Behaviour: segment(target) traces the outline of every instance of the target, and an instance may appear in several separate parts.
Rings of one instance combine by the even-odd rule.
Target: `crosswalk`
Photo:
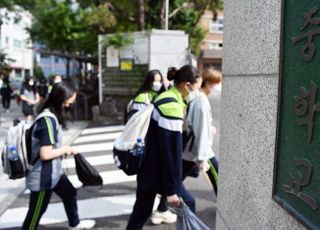
[[[81,183],[78,179],[75,170],[75,163],[73,158],[68,158],[63,161],[63,167],[71,182],[76,188],[79,188],[78,195],[78,200],[79,214],[80,218],[99,218],[126,215],[130,214],[135,200],[135,196],[136,176],[128,176],[115,167],[112,154],[113,143],[114,139],[121,134],[124,126],[107,126],[109,127],[88,128],[83,130],[80,136],[75,140],[73,145],[77,152],[82,153],[90,163],[97,168],[103,179],[103,187],[94,191],[89,193],[83,188]],[[20,199],[23,199],[27,201],[12,206],[3,213],[0,217],[0,228],[5,229],[9,228],[20,227],[26,215],[28,208],[28,190],[20,195]],[[56,197],[52,197],[51,202],[48,207],[40,222],[41,225],[46,225],[66,222],[67,218],[61,201]],[[158,199],[155,203],[155,208],[159,201]]]

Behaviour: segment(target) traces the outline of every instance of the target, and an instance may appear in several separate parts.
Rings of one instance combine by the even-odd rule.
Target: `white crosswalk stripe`
[[[108,126],[104,127],[92,128],[84,129],[81,133],[81,135],[95,134],[108,132],[112,132],[121,131],[123,130],[124,126],[120,125],[121,126]]]
[[[75,148],[76,152],[81,153],[86,153],[102,151],[109,151],[113,149],[113,142],[109,142],[105,143],[102,143],[88,144],[72,146]]]
[[[100,174],[103,180],[103,185],[107,185],[112,184],[127,182],[135,181],[136,180],[136,176],[128,176],[123,172],[119,170],[116,170],[112,171],[100,172]],[[74,187],[78,188],[82,186],[82,183],[78,180],[78,176],[76,175],[71,175],[73,176],[68,176],[69,180],[70,180]]]
[[[135,194],[126,195],[107,197],[102,197],[90,199],[81,200],[77,201],[78,205],[79,216],[84,219],[91,218],[96,218],[116,216],[130,214],[132,210],[135,199]],[[0,227],[5,228],[20,227],[22,224],[28,210],[28,207],[20,207],[6,210],[0,218]],[[62,201],[58,203],[49,204],[47,210],[42,217],[40,223],[44,225],[64,222],[68,221],[67,220]],[[156,208],[159,202],[158,197],[154,205],[154,209]]]
[[[90,164],[95,166],[102,165],[107,165],[114,164],[114,162],[113,155],[109,154],[111,155],[106,155],[94,156],[86,157],[86,159]],[[62,162],[63,168],[75,168],[75,161],[73,157],[70,158],[66,159],[65,158]]]
[[[108,140],[109,141],[114,139],[120,136],[121,132],[117,132],[113,133],[99,134],[93,135],[83,136],[76,139],[78,140],[74,141],[74,144],[84,143],[98,141],[104,141]]]
[[[112,184],[124,184],[136,181],[136,176],[128,176],[120,170],[118,170],[114,164],[113,156],[112,152],[114,139],[120,135],[123,128],[123,126],[110,126],[108,127],[90,128],[83,130],[81,135],[74,141],[73,145],[77,152],[82,153],[90,164],[96,167],[99,167],[99,172],[103,180],[103,185],[106,186]],[[78,200],[79,214],[80,218],[97,218],[124,215],[128,215],[132,210],[135,199],[135,190],[134,187],[126,193],[121,193],[126,195],[101,196],[83,197]],[[20,227],[28,210],[27,203],[22,207],[16,207],[6,210],[0,217],[0,228]],[[52,224],[64,222],[67,222],[67,219],[62,202],[51,203],[42,218],[40,224]],[[80,188],[82,184],[78,179],[77,174],[69,175],[70,172],[74,172],[75,162],[72,157],[63,160],[63,167],[67,173],[70,181],[76,188]],[[29,192],[25,191],[25,195]]]

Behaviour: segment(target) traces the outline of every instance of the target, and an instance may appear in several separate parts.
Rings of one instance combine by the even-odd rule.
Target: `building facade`
[[[0,9],[0,17],[2,22],[1,26],[0,41],[0,48],[6,53],[9,58],[15,60],[10,62],[10,66],[12,70],[9,76],[13,79],[20,80],[22,81],[25,77],[33,74],[33,58],[32,43],[29,37],[29,35],[26,29],[31,27],[32,21],[32,15],[28,12],[21,9],[16,12],[11,12],[5,9]]]
[[[213,67],[218,70],[221,70],[222,59],[223,41],[223,30],[224,26],[223,19],[223,12],[220,10],[215,18],[212,11],[206,11],[202,17],[200,21],[200,25],[208,31],[207,35],[204,41],[202,46],[200,55],[198,59],[198,68],[201,70],[208,67]]]

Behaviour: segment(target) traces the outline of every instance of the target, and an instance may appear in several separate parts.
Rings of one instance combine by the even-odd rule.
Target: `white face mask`
[[[34,85],[34,81],[29,81],[29,85],[32,86]]]
[[[188,96],[187,96],[183,99],[188,103],[192,101],[194,99],[199,96],[200,91],[196,89],[192,89],[189,93]]]
[[[54,83],[59,83],[63,81],[60,79],[56,79],[55,78]]]
[[[157,81],[153,82],[152,86],[152,90],[156,92],[157,92],[161,89],[162,85],[161,82]]]

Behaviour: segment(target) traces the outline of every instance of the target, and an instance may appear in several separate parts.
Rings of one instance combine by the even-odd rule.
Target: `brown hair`
[[[213,68],[207,68],[209,69],[205,69],[201,74],[201,76],[203,80],[202,85],[201,87],[205,87],[205,86],[207,82],[213,84],[217,84],[221,82],[222,76],[221,72],[216,70],[211,69]]]

